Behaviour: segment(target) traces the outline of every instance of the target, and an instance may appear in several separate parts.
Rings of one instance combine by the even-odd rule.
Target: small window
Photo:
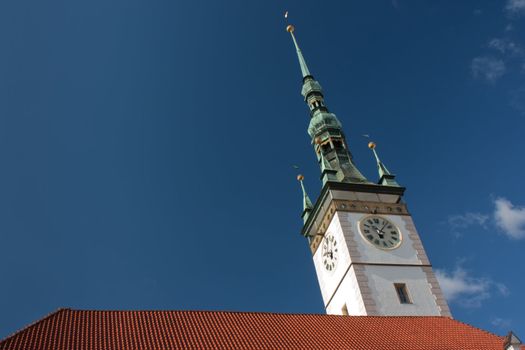
[[[334,146],[335,149],[341,149],[343,148],[343,144],[341,140],[332,140],[332,142]]]
[[[331,147],[330,143],[326,143],[322,145],[321,146],[323,154],[326,153],[330,152],[331,151]]]
[[[395,283],[394,286],[398,295],[398,297],[400,301],[401,304],[410,304],[412,303],[410,299],[406,285],[407,284],[401,283]]]
[[[342,308],[342,315],[347,316],[349,315],[348,311],[347,306],[345,303]]]

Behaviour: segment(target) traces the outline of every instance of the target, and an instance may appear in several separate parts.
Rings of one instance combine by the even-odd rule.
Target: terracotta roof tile
[[[0,350],[74,350],[127,350],[146,349],[150,350],[183,349],[354,349],[438,350],[453,349],[471,350],[502,349],[504,338],[445,317],[391,317],[318,315],[207,311],[102,311],[61,309],[1,341]]]

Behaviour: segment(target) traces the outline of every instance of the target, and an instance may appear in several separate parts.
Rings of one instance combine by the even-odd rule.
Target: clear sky
[[[300,234],[301,193],[292,164],[299,164],[312,199],[320,190],[319,171],[307,132],[309,114],[300,94],[301,80],[299,68],[283,15],[287,9],[310,68],[325,90],[326,104],[341,119],[358,168],[370,179],[377,179],[373,157],[362,134],[370,134],[383,161],[407,189],[405,199],[457,319],[502,335],[511,329],[525,339],[524,296],[525,198],[523,151],[525,147],[525,6],[524,0],[486,1],[294,1],[50,0],[1,1],[0,7],[0,339],[60,307],[107,309],[198,309],[312,313],[324,312],[309,248]]]

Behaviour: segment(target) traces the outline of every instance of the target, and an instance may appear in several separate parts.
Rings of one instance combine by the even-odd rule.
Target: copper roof
[[[210,311],[102,311],[61,309],[0,341],[0,350],[75,350],[127,350],[146,349],[150,350],[185,349],[365,349],[419,349],[423,350],[456,349],[469,350],[502,349],[504,338],[473,327],[446,317],[408,317],[342,316],[307,314],[288,314]]]

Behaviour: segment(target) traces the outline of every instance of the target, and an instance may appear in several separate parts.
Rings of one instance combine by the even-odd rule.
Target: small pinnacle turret
[[[305,189],[303,181],[304,180],[304,176],[300,174],[300,175],[297,176],[297,179],[300,183],[302,191],[303,197],[303,208],[302,217],[304,222],[306,222],[313,208],[313,205]]]
[[[321,170],[321,178],[324,185],[328,182],[357,183],[369,183],[353,163],[351,154],[346,141],[345,136],[342,130],[342,126],[335,114],[330,113],[324,102],[324,98],[323,91],[318,81],[316,81],[310,72],[296,39],[294,33],[295,28],[289,24],[286,29],[291,35],[295,47],[303,78],[302,94],[310,110],[311,121],[308,128],[308,132],[312,140],[312,144],[316,153]]]
[[[380,178],[378,183],[382,185],[391,186],[399,186],[395,179],[395,175],[391,173],[381,161],[375,149],[377,145],[373,142],[369,142],[368,146],[372,151],[375,157],[377,163],[379,175]]]

